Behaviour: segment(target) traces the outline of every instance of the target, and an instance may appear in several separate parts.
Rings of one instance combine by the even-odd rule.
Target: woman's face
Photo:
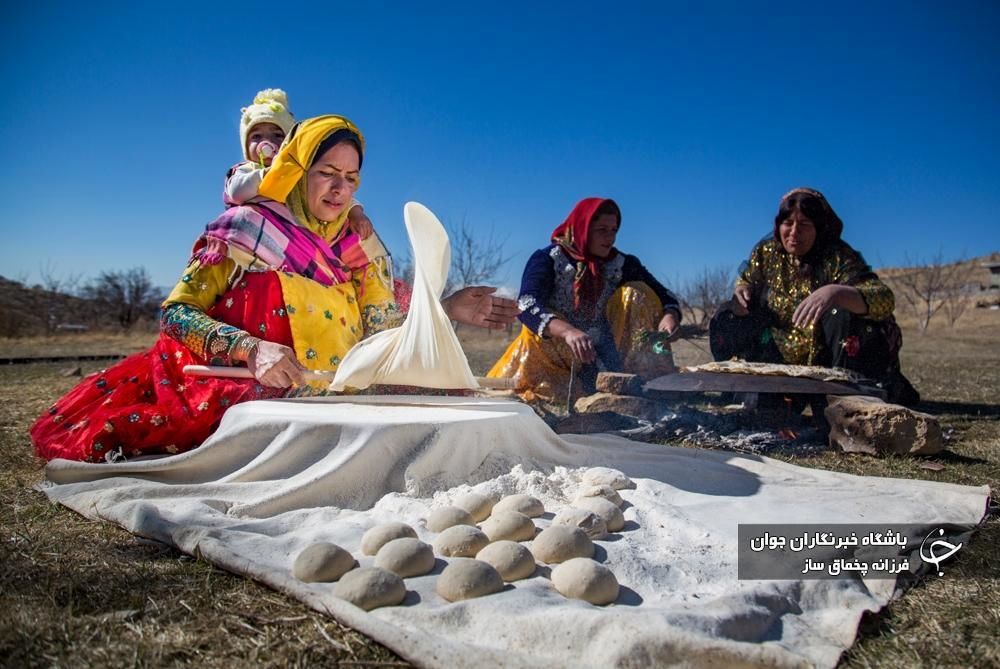
[[[317,159],[307,173],[307,191],[308,207],[311,214],[321,221],[334,221],[350,203],[359,183],[359,155],[354,143],[347,141],[336,144]]]
[[[808,253],[812,248],[816,240],[817,232],[813,222],[798,211],[793,211],[789,217],[779,225],[779,236],[784,250],[790,254],[801,257]]]
[[[614,245],[619,227],[617,217],[613,214],[603,214],[593,220],[589,229],[587,249],[589,254],[600,258],[605,258],[609,256]]]

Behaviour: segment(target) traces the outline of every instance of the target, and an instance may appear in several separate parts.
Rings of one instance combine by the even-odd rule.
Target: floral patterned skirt
[[[62,458],[95,462],[146,455],[180,453],[196,447],[215,430],[228,407],[241,402],[286,396],[289,390],[264,387],[255,380],[187,376],[182,371],[186,364],[207,364],[178,341],[162,334],[151,349],[131,356],[109,368],[90,375],[57,402],[33,424],[30,435],[37,454],[46,459]],[[255,284],[231,293],[236,299],[221,299],[211,316],[280,344],[294,346],[282,295],[272,277],[261,275]],[[398,281],[395,290],[398,297],[408,307],[409,287]]]
[[[573,399],[592,391],[592,384],[598,370],[598,365],[583,366],[574,360],[571,350],[562,340],[541,337],[523,325],[521,332],[487,374],[488,378],[515,378],[517,392],[526,400],[539,399],[556,402],[566,402],[571,372],[576,375],[572,393]],[[645,335],[655,330],[663,313],[662,305],[654,292],[643,283],[628,283],[619,288],[609,302],[606,313],[610,329],[610,335],[620,359],[620,369],[603,369],[599,371],[622,371],[638,374],[647,379],[676,371],[669,346],[653,347]]]

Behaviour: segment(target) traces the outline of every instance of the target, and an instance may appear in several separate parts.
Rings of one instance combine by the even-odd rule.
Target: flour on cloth
[[[739,523],[917,523],[928,530],[944,525],[953,543],[969,540],[958,528],[971,528],[984,516],[989,489],[928,481],[864,477],[800,467],[755,455],[645,444],[610,435],[556,435],[528,407],[512,401],[482,398],[379,396],[308,398],[248,402],[230,408],[214,436],[196,450],[162,459],[109,464],[54,461],[47,466],[47,496],[91,518],[106,520],[267,584],[372,637],[421,667],[489,666],[502,667],[714,666],[831,667],[853,642],[862,613],[882,609],[897,590],[894,581],[854,578],[834,580],[738,580],[737,575],[737,528]],[[367,529],[389,522],[407,523],[422,542],[432,545],[438,536],[423,524],[434,509],[456,505],[471,492],[494,500],[519,493],[542,501],[547,514],[527,521],[544,530],[591,482],[583,476],[596,465],[618,469],[635,484],[622,489],[624,524],[620,531],[594,541],[594,558],[610,570],[621,589],[611,605],[597,606],[558,593],[547,565],[487,596],[450,603],[435,591],[443,564],[464,558],[438,557],[438,566],[427,575],[406,578],[402,604],[365,611],[334,596],[352,570],[336,583],[303,583],[291,573],[296,558],[307,546],[326,541],[350,551],[363,570],[375,561],[360,548]]]
[[[344,356],[329,390],[341,391],[348,387],[363,389],[375,384],[414,386],[443,389],[479,388],[464,352],[440,301],[447,278],[451,256],[450,243],[444,227],[428,208],[416,202],[408,202],[404,207],[404,220],[413,251],[414,275],[410,308],[402,326],[378,333],[358,343]]]

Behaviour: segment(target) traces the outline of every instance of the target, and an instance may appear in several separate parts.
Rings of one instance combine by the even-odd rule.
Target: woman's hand
[[[275,343],[261,340],[250,354],[247,361],[249,368],[257,380],[265,386],[276,388],[285,388],[295,385],[301,385],[305,383],[305,374],[306,370],[297,359],[294,352],[290,347]]]
[[[665,312],[658,325],[658,331],[668,333],[668,341],[672,341],[676,339],[679,334],[680,323],[677,314],[672,309]]]
[[[732,310],[735,315],[741,317],[745,316],[749,313],[749,309],[752,297],[752,290],[750,286],[745,284],[735,286],[732,303]]]
[[[590,336],[579,329],[569,326],[561,336],[564,342],[568,345],[576,359],[586,364],[593,363],[596,359],[596,353],[593,342]]]
[[[858,290],[854,287],[840,284],[828,284],[817,289],[799,303],[793,314],[792,321],[796,327],[803,328],[817,324],[825,313],[833,307],[840,307],[857,314],[863,314],[867,312],[867,305]]]
[[[483,286],[471,286],[459,290],[441,301],[442,306],[449,319],[465,324],[492,329],[501,329],[515,320],[518,314],[516,303],[512,300],[494,295],[496,288]]]

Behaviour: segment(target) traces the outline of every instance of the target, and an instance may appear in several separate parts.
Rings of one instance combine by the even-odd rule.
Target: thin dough
[[[413,251],[414,273],[410,309],[402,326],[377,333],[358,343],[345,355],[330,386],[330,390],[341,391],[348,387],[363,389],[373,384],[404,385],[444,389],[479,388],[464,352],[440,301],[447,278],[451,255],[450,243],[444,227],[428,208],[416,202],[408,202],[404,207],[404,220]]]

